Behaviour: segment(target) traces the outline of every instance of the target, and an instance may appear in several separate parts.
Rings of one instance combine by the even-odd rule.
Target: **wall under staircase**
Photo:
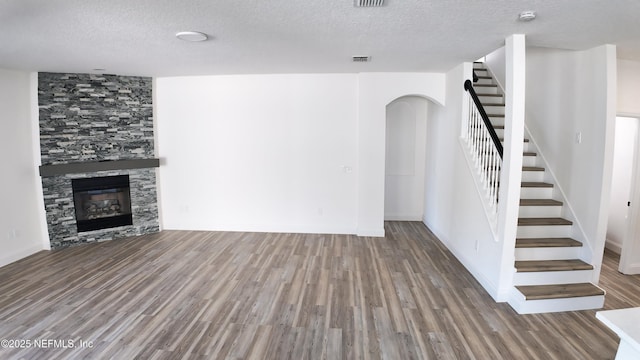
[[[519,314],[602,308],[604,301],[604,291],[590,282],[594,277],[594,266],[580,259],[582,243],[570,237],[577,232],[572,221],[562,217],[568,211],[550,176],[546,171],[545,165],[529,136],[525,133],[519,215],[513,272],[513,288],[509,302]],[[504,140],[505,103],[502,91],[495,82],[492,75],[481,63],[473,64],[479,80],[473,85],[500,138]]]

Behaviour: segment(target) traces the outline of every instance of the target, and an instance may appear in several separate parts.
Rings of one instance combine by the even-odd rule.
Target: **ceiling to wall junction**
[[[253,0],[192,0],[187,2],[168,0],[115,0],[107,1],[85,0],[5,0],[0,3],[0,68],[34,71],[65,72],[94,72],[129,75],[162,76],[220,74],[374,72],[444,72],[464,61],[471,61],[501,46],[508,34],[525,33],[529,45],[570,49],[585,49],[607,43],[617,44],[619,57],[640,60],[639,1],[564,0],[498,1],[387,0],[384,7],[355,8],[353,0],[302,1],[280,0],[263,1]],[[207,33],[209,41],[190,43],[176,39],[175,32],[193,30]],[[533,22],[518,22],[517,15],[524,10],[535,10],[538,16]],[[351,62],[353,55],[371,55],[371,62]]]

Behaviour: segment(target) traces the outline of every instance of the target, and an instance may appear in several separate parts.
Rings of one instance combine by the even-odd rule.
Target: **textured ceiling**
[[[418,71],[437,72],[447,71],[459,63],[476,59],[503,45],[506,36],[516,33],[527,34],[527,45],[581,50],[607,43],[618,44],[618,57],[640,61],[640,0],[386,0],[386,6],[374,8],[355,8],[352,0],[188,0],[0,0],[0,68],[58,72],[102,72],[115,74],[157,76],[268,73],[311,73],[389,71],[400,72]],[[200,43],[186,43],[175,38],[175,32],[187,30],[202,31],[210,36],[210,40]],[[517,14],[524,10],[535,10],[539,18],[529,23],[517,22]],[[352,55],[371,55],[370,63],[351,63]]]

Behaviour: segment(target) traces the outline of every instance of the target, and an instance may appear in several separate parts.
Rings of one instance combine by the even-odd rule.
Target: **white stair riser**
[[[490,122],[495,126],[496,125],[504,124],[504,116],[490,116],[492,115],[496,115],[487,112],[487,114],[489,117]]]
[[[502,96],[479,96],[479,98],[483,106],[489,104],[502,104],[503,102],[504,101]]]
[[[537,166],[537,157],[535,156],[523,156],[523,166]]]
[[[530,187],[522,187],[520,193],[522,199],[545,199],[552,198],[553,192],[553,188]]]
[[[474,91],[475,89],[476,93],[483,94],[499,94],[497,86],[482,86],[474,85]]]
[[[538,272],[516,272],[514,275],[514,285],[518,286],[521,285],[546,285],[565,284],[586,283],[591,281],[593,270],[576,270],[574,271],[560,271]]]
[[[544,171],[523,171],[522,174],[522,181],[525,182],[543,182],[544,180]]]
[[[494,84],[492,79],[480,78],[475,82],[472,84],[475,86],[481,84]],[[482,73],[478,72],[478,76],[486,76],[486,73]]]
[[[519,217],[522,218],[550,217],[562,217],[562,206],[520,206],[519,211]]]
[[[545,313],[586,310],[593,309],[599,309],[603,307],[604,303],[604,295],[583,297],[556,299],[534,300],[525,301],[523,295],[521,301],[510,301],[510,305],[515,309],[518,314],[526,314]],[[516,292],[518,290],[514,288]]]
[[[575,259],[579,258],[581,251],[581,247],[550,247],[546,248],[515,248],[515,260],[554,260]]]
[[[489,103],[485,104],[483,102],[483,107],[484,107],[487,114],[505,114],[505,106],[501,106],[497,105],[493,106]]]
[[[491,122],[494,127],[494,128],[498,126],[504,126],[504,118],[496,118],[492,121]],[[500,133],[497,131],[501,129],[495,129],[498,134]],[[498,137],[503,137],[501,136],[500,136]]]
[[[529,152],[529,142],[524,142],[523,145],[523,152]],[[501,141],[501,142],[503,145],[504,148],[504,141]]]
[[[570,237],[571,229],[570,225],[547,225],[543,226],[517,226],[517,238],[549,238],[566,237]]]

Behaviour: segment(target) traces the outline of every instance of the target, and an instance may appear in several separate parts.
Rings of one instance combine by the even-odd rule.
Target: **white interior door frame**
[[[627,223],[622,243],[620,260],[619,265],[619,271],[624,274],[640,274],[640,246],[638,236],[640,232],[640,184],[638,184],[640,163],[640,144],[639,139],[640,135],[636,131],[633,159],[632,163],[633,167],[631,175],[630,203]],[[640,124],[640,114],[618,114],[618,117],[623,117],[636,118]]]

